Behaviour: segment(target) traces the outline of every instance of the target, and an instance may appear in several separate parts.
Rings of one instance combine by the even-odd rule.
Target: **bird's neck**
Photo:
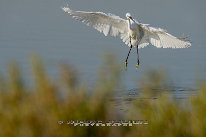
[[[136,22],[132,21],[134,20],[128,19],[128,23],[129,27],[128,25],[129,29],[132,29],[133,28],[133,24]]]

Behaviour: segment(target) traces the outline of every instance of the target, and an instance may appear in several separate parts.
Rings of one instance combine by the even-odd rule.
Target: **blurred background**
[[[206,55],[206,41],[204,37],[206,20],[205,15],[205,7],[206,1],[202,0],[109,0],[86,0],[82,1],[78,0],[48,0],[0,0],[0,130],[0,136],[21,137],[26,136],[31,137],[84,136],[115,136],[124,137],[142,136],[140,137],[181,136],[202,137],[206,136],[206,99],[206,86],[205,82],[206,70],[206,65],[205,61]],[[112,13],[125,19],[125,13],[130,12],[134,18],[140,22],[165,29],[174,36],[181,37],[183,33],[185,36],[189,35],[192,42],[192,47],[185,49],[160,49],[150,46],[140,50],[140,67],[136,72],[136,53],[134,49],[129,59],[128,69],[125,73],[124,66],[124,62],[129,49],[119,38],[107,37],[93,29],[73,19],[67,14],[62,11],[61,7],[65,7],[67,2],[72,10],[95,11],[101,11],[107,13]],[[106,127],[75,127],[64,124],[60,125],[58,120],[100,120],[104,121],[113,120],[148,120],[149,124],[130,127],[120,127],[116,128]]]

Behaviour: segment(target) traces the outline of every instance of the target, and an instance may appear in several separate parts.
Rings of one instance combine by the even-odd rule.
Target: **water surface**
[[[139,0],[141,1],[130,0],[126,1],[122,0],[114,1],[86,0],[82,1],[78,0],[70,0],[69,4],[72,9],[76,10],[95,11],[110,12],[125,18],[125,13],[129,11],[139,22],[152,24],[152,26],[161,27],[176,36],[181,36],[182,34],[189,35],[192,41],[192,47],[185,49],[158,49],[151,46],[140,50],[140,66],[138,70],[135,69],[136,61],[136,55],[135,50],[132,52],[128,61],[128,71],[124,72],[124,62],[129,49],[119,38],[107,37],[93,29],[74,20],[59,8],[65,5],[64,1],[54,0],[34,0],[24,0],[14,1],[2,0],[0,6],[0,72],[5,75],[7,71],[7,65],[9,61],[14,60],[20,64],[25,77],[30,77],[30,65],[29,60],[31,53],[36,53],[41,56],[44,61],[49,74],[53,77],[58,76],[58,65],[62,62],[70,64],[77,68],[84,83],[90,87],[95,85],[98,75],[98,71],[103,64],[103,57],[105,53],[111,53],[116,55],[119,64],[121,64],[123,84],[122,89],[126,90],[126,95],[130,96],[131,89],[139,89],[139,83],[147,70],[154,69],[164,69],[171,79],[173,84],[179,88],[173,92],[180,98],[194,94],[188,90],[180,91],[180,89],[196,89],[196,83],[198,80],[205,79],[206,73],[206,49],[205,47],[206,41],[204,37],[206,19],[204,18],[206,10],[204,6],[206,1],[200,0],[195,1],[191,0],[176,0],[170,1],[152,0]],[[136,94],[137,92],[132,92]]]

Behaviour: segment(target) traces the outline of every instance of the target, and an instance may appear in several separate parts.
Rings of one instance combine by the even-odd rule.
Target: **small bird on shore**
[[[106,14],[102,12],[96,12],[74,11],[69,8],[69,7],[66,7],[62,8],[65,12],[70,14],[73,18],[82,22],[89,26],[91,26],[97,30],[101,32],[106,36],[109,34],[112,36],[117,36],[119,35],[123,42],[130,47],[129,52],[125,61],[125,70],[127,70],[128,59],[132,48],[136,46],[137,54],[137,60],[136,69],[138,68],[140,63],[138,49],[146,47],[150,43],[158,48],[186,48],[190,46],[191,46],[191,42],[189,41],[185,38],[178,38],[168,33],[164,30],[160,28],[158,28],[150,27],[149,25],[140,23],[134,19],[132,17],[130,13],[126,13],[126,19],[123,19],[118,16],[111,14]]]

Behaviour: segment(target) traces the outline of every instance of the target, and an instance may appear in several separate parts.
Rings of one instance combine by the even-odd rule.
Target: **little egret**
[[[186,38],[179,38],[175,37],[168,33],[164,30],[160,28],[155,28],[150,26],[146,24],[142,24],[137,21],[133,19],[130,13],[126,13],[126,20],[121,18],[118,16],[111,14],[106,14],[102,12],[94,12],[74,11],[69,8],[69,7],[66,7],[62,8],[65,12],[70,14],[73,18],[82,22],[89,26],[91,26],[97,30],[104,33],[105,37],[109,34],[112,36],[117,36],[119,35],[123,42],[130,47],[125,63],[125,70],[127,70],[128,58],[130,54],[132,48],[136,46],[137,52],[137,60],[136,69],[137,69],[140,63],[139,58],[138,49],[146,47],[150,43],[158,48],[185,48],[191,46],[191,45],[190,41],[186,40]]]

